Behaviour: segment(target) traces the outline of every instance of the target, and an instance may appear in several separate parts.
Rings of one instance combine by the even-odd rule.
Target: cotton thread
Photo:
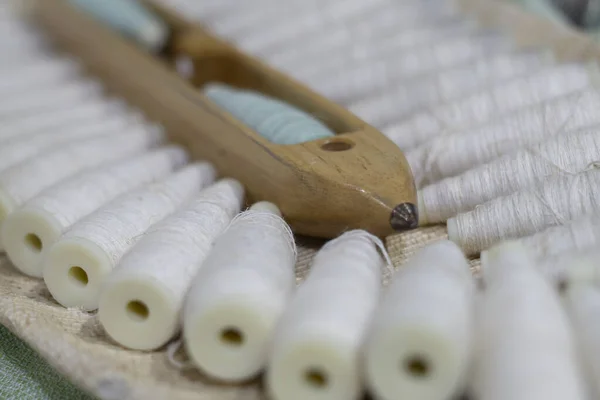
[[[335,1],[322,2],[323,4],[319,9],[320,13],[315,13],[314,9],[300,14],[296,13],[292,19],[283,19],[280,12],[272,22],[268,31],[259,30],[255,30],[251,33],[237,37],[236,42],[238,46],[248,52],[264,54],[268,51],[279,48],[284,47],[286,42],[301,35],[306,35],[325,26],[338,23],[346,18],[365,12],[379,4],[387,2],[387,0],[373,0],[369,2],[359,1],[347,1],[343,3]]]
[[[446,179],[425,187],[419,191],[419,219],[421,224],[444,222],[459,213],[469,211],[486,202],[537,185],[546,179],[558,176],[575,174],[590,168],[593,163],[600,160],[600,126],[594,128],[571,132],[529,147],[525,147],[488,163],[469,170],[460,175]]]
[[[459,131],[465,128],[476,126],[516,110],[541,103],[566,94],[577,92],[590,87],[593,75],[598,75],[598,68],[593,64],[580,64],[572,63],[549,66],[535,74],[518,77],[510,81],[496,84],[479,92],[462,99],[440,105],[416,114],[403,123],[405,129],[396,131],[392,139],[399,145],[409,144],[408,148],[413,147],[417,144],[426,143],[437,136]]]
[[[100,21],[107,24],[128,37],[133,39],[145,48],[153,52],[159,52],[165,45],[169,34],[167,24],[139,2],[135,0],[69,0],[70,3],[89,13]]]
[[[67,230],[75,223],[117,197],[144,184],[153,182],[164,177],[187,162],[189,156],[183,148],[175,146],[168,146],[107,167],[102,167],[78,174],[44,191],[24,204],[23,207],[8,216],[2,225],[2,237],[6,252],[13,265],[24,274],[36,277],[43,277],[43,258],[46,252],[61,236]]]
[[[569,251],[561,253],[554,257],[550,258],[544,258],[537,262],[540,270],[548,280],[555,284],[558,290],[562,293],[572,285],[581,283],[597,285],[600,287],[600,268],[597,261],[600,254],[596,248],[587,248],[580,251]]]
[[[295,46],[279,47],[275,53],[270,52],[267,56],[271,64],[282,69],[292,69],[297,66],[308,65],[307,60],[316,59],[326,56],[346,57],[351,62],[352,49],[356,49],[358,45],[372,44],[379,39],[385,40],[391,37],[396,38],[402,46],[411,47],[438,41],[440,37],[440,31],[449,34],[445,29],[446,25],[457,27],[456,34],[467,33],[475,25],[472,21],[468,21],[450,16],[446,19],[448,9],[446,5],[429,10],[426,17],[444,24],[437,30],[429,26],[420,26],[419,22],[423,22],[424,12],[416,3],[407,2],[395,7],[386,7],[385,2],[376,7],[367,9],[357,15],[341,20],[338,24],[326,26],[319,30],[303,35],[304,41]],[[318,46],[310,45],[318,41]]]
[[[600,213],[600,170],[595,169],[575,175],[561,176],[547,180],[530,190],[514,193],[508,196],[498,198],[481,205],[470,212],[460,214],[448,220],[447,225],[449,238],[461,246],[467,254],[474,254],[504,239],[514,239],[533,234],[549,227],[564,224],[586,214]]]
[[[204,92],[209,98],[273,143],[282,144],[294,144],[334,136],[333,132],[321,122],[300,110],[274,98],[268,97],[256,92],[238,90],[221,84],[213,83],[205,87]]]
[[[138,122],[131,118],[123,118],[117,115],[117,117],[101,121],[88,121],[88,123],[77,127],[66,127],[65,129],[47,132],[35,133],[18,137],[2,143],[0,150],[0,173],[14,165],[31,158],[39,155],[57,145],[71,142],[73,140],[81,140],[98,136],[113,134],[128,128],[132,124]]]
[[[565,302],[575,334],[578,340],[580,355],[587,380],[594,398],[600,397],[600,360],[597,355],[600,354],[600,321],[597,316],[600,315],[600,290],[597,286],[582,284],[580,285],[575,285],[567,289]]]
[[[301,59],[270,61],[283,70],[291,71],[296,68],[304,68],[309,71],[313,66],[309,65],[303,66],[308,60],[321,59],[345,59],[350,67],[359,60],[365,60],[372,56],[375,60],[380,57],[384,51],[399,53],[440,41],[443,37],[446,41],[449,37],[464,36],[474,31],[475,26],[472,22],[460,19],[445,22],[443,26],[433,27],[410,28],[410,26],[399,32],[388,29],[384,26],[374,30],[371,23],[366,24],[361,34],[354,25],[341,32],[345,37],[354,38],[358,35],[370,37],[369,42],[355,41],[336,46],[332,45],[328,48],[322,45],[318,47],[312,47],[303,52]],[[344,90],[334,92],[330,91],[322,91],[323,94],[342,104],[347,104],[356,99],[361,99],[370,94],[377,93],[377,86],[364,87],[357,85],[355,91],[353,86],[349,86]],[[388,84],[402,79],[389,75]],[[320,41],[332,38],[327,34]],[[348,29],[352,30],[351,34],[346,33]],[[318,84],[315,89],[322,90]],[[367,32],[366,27],[372,28]],[[370,54],[377,51],[377,55]],[[399,71],[400,78],[403,71]]]
[[[250,4],[235,2],[228,3],[222,2],[214,6],[206,3],[190,5],[189,3],[181,2],[180,5],[185,12],[193,13],[199,16],[205,24],[221,37],[236,39],[245,35],[254,34],[257,26],[271,26],[276,29],[279,22],[288,19],[287,17],[310,15],[310,11],[314,12],[316,6],[324,6],[335,1],[327,0],[322,0],[317,2],[310,0],[311,1],[281,3],[269,1],[265,3],[265,7],[258,8]],[[239,7],[236,13],[230,13],[231,7]]]
[[[101,119],[123,114],[130,112],[121,100],[111,101],[104,99],[89,99],[79,104],[76,103],[68,106],[64,105],[62,109],[58,110],[42,110],[34,115],[30,114],[24,114],[6,117],[6,122],[0,126],[0,142],[2,145],[5,141],[30,134],[42,132],[54,133],[56,130],[69,129],[81,126],[96,118]]]
[[[600,124],[600,115],[596,112],[600,105],[600,94],[594,89],[587,89],[580,92],[562,96],[516,112],[479,127],[440,136],[431,141],[413,149],[405,155],[414,172],[416,182],[419,187],[434,183],[446,177],[454,176],[508,153],[513,152],[520,147],[534,144],[550,138],[580,129]]]
[[[431,7],[426,12],[420,7],[415,7],[416,2],[406,2],[401,4],[396,4],[392,7],[381,7],[373,11],[379,11],[380,15],[376,15],[375,21],[368,24],[372,30],[375,25],[377,32],[381,32],[383,41],[380,45],[377,41],[366,41],[359,36],[355,36],[355,40],[351,41],[351,45],[344,50],[333,51],[332,57],[319,58],[319,63],[310,62],[314,57],[299,58],[296,63],[292,62],[285,66],[273,59],[275,65],[291,72],[301,79],[314,78],[327,76],[334,77],[336,72],[343,70],[349,71],[365,66],[363,62],[370,56],[366,53],[380,57],[387,55],[395,49],[399,52],[404,48],[395,44],[402,35],[407,35],[409,31],[418,29],[431,19],[440,26],[444,27],[457,19],[457,11],[456,6],[447,2],[442,5],[438,3],[436,7]],[[326,33],[320,29],[312,33],[306,32],[302,35],[310,40],[310,35],[316,35],[320,38],[329,36],[331,27],[340,24],[346,24],[350,27],[357,26],[357,31],[349,30],[354,35],[359,35],[361,22],[352,20],[356,19],[361,20],[368,10],[341,20],[338,24],[328,24]],[[268,54],[263,54],[269,61],[276,56],[275,49],[278,53],[288,51],[294,47],[289,41],[286,46],[279,46],[274,49],[270,48]],[[315,44],[321,45],[322,41],[314,39]],[[383,33],[388,30],[387,34]]]
[[[44,280],[52,296],[64,307],[78,307],[88,311],[97,309],[101,284],[109,273],[115,268],[126,252],[140,240],[149,228],[177,210],[194,197],[201,189],[214,181],[216,174],[215,167],[208,163],[195,163],[155,183],[150,184],[121,196],[71,226],[45,254],[42,267]]]
[[[192,281],[212,247],[213,243],[242,207],[244,192],[242,185],[234,179],[223,179],[204,190],[184,208],[149,229],[146,233],[124,257],[116,268],[107,278],[101,289],[98,312],[99,320],[110,337],[124,347],[139,350],[152,350],[164,345],[180,331],[180,316],[186,294]]]
[[[268,392],[275,400],[292,400],[313,397],[344,400],[357,398],[361,391],[361,382],[359,365],[360,351],[379,297],[382,277],[385,267],[384,260],[378,250],[378,239],[364,231],[357,230],[348,232],[330,241],[321,248],[313,261],[309,275],[297,291],[287,308],[274,334],[265,381]]]
[[[401,52],[397,54],[391,49],[381,49],[379,53],[374,50],[370,53],[356,55],[352,68],[346,68],[348,61],[340,62],[331,59],[332,65],[319,65],[316,71],[305,71],[294,73],[297,77],[326,96],[338,96],[343,92],[363,93],[373,86],[388,85],[391,79],[406,79],[456,66],[483,56],[504,52],[511,47],[505,39],[497,35],[483,34],[475,37],[457,38],[434,45],[430,47],[419,48],[407,53]]]
[[[79,64],[75,59],[64,57],[56,57],[33,64],[25,66],[14,71],[4,73],[0,82],[0,92],[3,96],[9,93],[15,93],[25,90],[31,90],[32,87],[45,87],[63,84],[77,77],[81,69]]]
[[[562,225],[554,226],[518,240],[528,248],[532,255],[538,260],[545,260],[553,258],[562,254],[579,252],[596,247],[600,244],[600,216],[596,214],[586,214],[581,217]]]
[[[58,182],[87,168],[97,167],[105,163],[133,156],[162,143],[165,137],[161,130],[140,129],[121,133],[62,144],[52,149],[47,153],[19,163],[0,173],[0,224],[16,209],[37,195],[45,189],[57,184]]]
[[[367,384],[379,399],[431,399],[454,398],[464,387],[471,355],[470,346],[473,325],[473,305],[475,286],[467,260],[460,249],[452,242],[444,240],[423,248],[397,272],[387,289],[375,315],[365,350],[365,366]]]
[[[219,237],[194,280],[186,299],[183,317],[183,337],[188,354],[197,367],[210,376],[223,381],[245,381],[258,375],[265,366],[271,336],[295,288],[295,277],[296,249],[293,235],[290,228],[281,217],[279,209],[273,203],[259,202],[243,213],[237,215],[223,234]]]
[[[412,113],[440,103],[446,103],[467,96],[495,83],[506,81],[522,75],[533,69],[538,69],[550,64],[552,59],[546,52],[521,52],[515,53],[501,54],[462,65],[443,71],[427,74],[413,81],[408,82],[400,81],[391,89],[384,85],[369,88],[369,92],[385,91],[376,95],[363,96],[367,93],[361,93],[361,98],[349,104],[349,109],[370,123],[381,128],[386,135],[394,137],[395,141],[402,149],[407,150],[414,146],[422,138],[418,135],[412,135],[405,138],[394,131],[402,128],[402,124],[393,124],[406,118]],[[398,80],[388,81],[388,85]],[[360,98],[352,93],[353,97]]]
[[[4,101],[0,101],[0,116],[5,117],[26,113],[30,113],[45,109],[58,109],[72,105],[81,100],[96,98],[102,96],[102,86],[97,82],[89,80],[84,80],[66,83],[57,87],[42,88],[33,92],[24,92],[19,95],[12,96]]]
[[[506,242],[490,250],[482,261],[485,289],[478,301],[476,339],[471,392],[478,400],[513,400],[584,399],[583,381],[578,371],[576,347],[567,316],[563,310],[557,294],[549,283],[536,269],[533,260],[524,247],[518,243]]]

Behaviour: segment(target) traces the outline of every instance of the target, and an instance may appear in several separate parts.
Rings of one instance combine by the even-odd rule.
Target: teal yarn
[[[160,19],[135,0],[68,0],[71,4],[88,13],[100,22],[104,23],[126,36],[132,39],[145,48],[153,52],[160,51],[167,41],[168,29],[165,23]]]
[[[282,101],[251,91],[235,89],[225,85],[211,83],[205,87],[204,94],[213,101],[248,126],[270,141],[277,144],[296,144],[323,138],[331,137],[335,135],[328,127],[308,114]]]

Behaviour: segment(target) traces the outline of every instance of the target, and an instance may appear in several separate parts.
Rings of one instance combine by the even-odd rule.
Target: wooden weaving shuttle
[[[223,40],[213,36],[200,26],[189,22],[172,12],[149,2],[143,2],[167,23],[170,33],[168,42],[161,53],[155,55],[65,0],[42,0],[31,3],[27,15],[36,24],[42,28],[59,47],[79,57],[89,72],[101,78],[107,89],[144,111],[147,117],[163,125],[172,141],[186,146],[194,158],[208,160],[215,164],[221,175],[236,178],[246,186],[249,201],[269,200],[279,206],[286,220],[297,234],[328,238],[334,237],[347,230],[361,228],[381,237],[417,226],[416,191],[410,168],[401,150],[381,133],[344,109]],[[333,137],[291,145],[274,144],[236,119],[202,94],[199,88],[212,80],[235,87],[251,89],[284,101],[318,118],[337,134]],[[183,60],[191,61],[194,67],[192,76],[185,78],[178,73],[175,64]]]

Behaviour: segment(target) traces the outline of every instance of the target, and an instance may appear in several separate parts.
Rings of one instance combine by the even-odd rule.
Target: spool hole
[[[431,366],[428,360],[424,357],[420,355],[413,355],[404,359],[403,365],[404,371],[410,375],[416,378],[426,378],[430,375],[431,371]]]
[[[240,330],[236,328],[229,327],[221,330],[220,336],[221,342],[227,345],[234,347],[238,347],[242,346],[245,340],[244,335]]]
[[[328,386],[329,380],[326,373],[322,370],[318,368],[308,368],[304,374],[304,379],[307,384],[312,387],[318,389],[322,389]]]
[[[144,321],[148,318],[149,314],[149,310],[147,306],[144,302],[137,300],[133,300],[128,303],[126,307],[127,313],[130,318],[135,321],[139,322]]]
[[[86,286],[88,284],[89,280],[88,276],[85,270],[78,266],[74,266],[69,269],[69,276],[73,282],[74,282],[82,286]]]
[[[345,139],[336,138],[328,141],[321,145],[321,149],[325,151],[332,152],[338,152],[350,150],[354,147],[354,143],[349,140]]]
[[[25,243],[28,248],[32,251],[38,253],[40,253],[43,247],[42,241],[38,235],[31,233],[30,233],[25,236]]]

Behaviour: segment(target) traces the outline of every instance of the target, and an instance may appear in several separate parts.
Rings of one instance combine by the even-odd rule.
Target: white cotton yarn
[[[45,253],[60,236],[75,223],[115,198],[142,185],[162,178],[181,166],[188,160],[188,154],[183,148],[176,146],[168,146],[110,166],[103,166],[74,176],[45,190],[8,216],[2,225],[2,242],[9,258],[15,267],[23,273],[35,277],[43,277],[43,258]]]
[[[114,341],[127,348],[139,350],[153,350],[165,345],[180,329],[180,314],[192,280],[210,251],[216,238],[224,231],[236,213],[240,212],[244,199],[244,189],[238,181],[226,178],[203,190],[199,195],[177,212],[150,228],[122,259],[120,263],[107,278],[101,289],[98,312],[99,319],[105,330]]]
[[[328,75],[333,76],[335,72],[354,69],[360,61],[364,62],[371,56],[379,57],[393,53],[397,56],[399,52],[410,51],[410,44],[416,37],[410,33],[431,24],[447,33],[446,41],[449,37],[469,33],[463,29],[451,29],[450,26],[460,24],[455,7],[440,3],[425,10],[415,2],[395,3],[392,7],[388,2],[364,10],[359,13],[348,15],[343,19],[315,30],[305,32],[302,36],[302,46],[311,42],[315,44],[305,57],[300,57],[278,56],[283,53],[293,54],[299,37],[291,38],[280,45],[259,53],[275,66],[298,77],[304,78]],[[338,28],[342,35],[350,37],[346,41],[328,50],[328,37],[333,36]],[[314,59],[320,60],[315,64]],[[323,56],[328,52],[328,56]]]
[[[553,257],[547,257],[542,259],[537,262],[539,269],[547,279],[554,283],[559,291],[563,292],[572,285],[581,283],[597,285],[600,287],[600,265],[597,260],[600,256],[600,253],[597,248],[588,248],[578,251],[569,251],[561,253]]]
[[[471,347],[475,285],[468,262],[460,249],[450,241],[442,240],[422,249],[396,273],[375,315],[365,350],[365,367],[368,386],[376,398],[385,400],[406,399],[430,400],[455,398],[464,389],[471,358]]]
[[[486,253],[486,257],[482,259],[485,288],[477,302],[477,325],[471,383],[471,393],[479,400],[577,400],[584,399],[584,385],[577,362],[577,352],[567,316],[563,309],[557,293],[546,279],[537,271],[533,260],[522,245],[512,242],[505,242]]]
[[[553,179],[549,179],[532,189],[514,193],[508,196],[498,198],[481,205],[469,212],[459,214],[447,221],[448,237],[453,241],[460,245],[467,254],[475,254],[504,239],[514,239],[533,234],[549,227],[564,224],[586,214],[600,213],[600,169],[594,169],[574,175],[559,176]]]
[[[546,229],[529,236],[524,237],[519,240],[529,251],[536,260],[547,260],[563,254],[582,252],[592,248],[600,247],[600,215],[596,214],[586,214],[581,217],[567,223],[550,227]]]
[[[215,168],[210,163],[194,163],[155,183],[150,184],[121,196],[71,226],[45,254],[42,267],[44,280],[52,296],[64,307],[77,307],[89,311],[97,309],[101,284],[127,251],[144,236],[145,232],[153,225],[174,212],[198,193],[201,189],[214,181],[216,174]]]
[[[227,38],[234,39],[250,34],[256,34],[258,26],[269,26],[275,31],[282,29],[280,25],[281,21],[288,21],[296,16],[306,18],[319,10],[330,10],[332,6],[337,0],[303,1],[293,1],[280,2],[267,0],[261,2],[261,5],[233,2],[228,7],[224,1],[218,8],[206,4],[190,6],[190,12],[198,16],[203,23],[220,36]],[[237,12],[231,13],[231,7],[235,7]],[[318,20],[318,15],[312,18]],[[347,4],[352,2],[348,0]]]
[[[455,132],[465,128],[478,125],[507,113],[588,88],[599,73],[598,68],[595,64],[585,64],[572,63],[548,66],[534,74],[519,77],[507,82],[498,83],[479,92],[462,99],[440,105],[418,113],[402,123],[404,128],[396,130],[392,139],[401,147],[412,147],[416,144],[426,142],[437,136]]]
[[[337,65],[334,60],[332,67],[319,65],[316,73],[296,72],[294,75],[324,95],[333,98],[340,96],[347,98],[352,97],[343,93],[363,93],[368,92],[370,87],[389,84],[390,80],[406,79],[459,65],[483,56],[504,52],[511,46],[504,37],[492,34],[485,34],[472,37],[461,37],[439,43],[432,46],[415,48],[414,51],[396,53],[391,49],[381,49],[379,55],[376,50],[358,55],[356,63],[352,68],[346,68],[345,64]]]
[[[577,174],[591,167],[595,162],[600,161],[600,125],[568,133],[531,146],[525,147],[480,166],[469,170],[455,177],[450,177],[423,188],[418,193],[419,219],[420,225],[443,222],[459,213],[469,211],[481,204],[499,197],[532,187],[546,179],[563,175]]]
[[[446,177],[454,176],[482,164],[489,162],[502,155],[515,151],[520,147],[534,144],[549,138],[583,128],[600,124],[600,115],[597,111],[600,107],[600,93],[595,89],[585,89],[585,90],[559,97],[515,112],[480,126],[440,136],[409,151],[406,155],[407,159],[413,170],[416,183],[420,187],[436,182]]]
[[[578,340],[583,369],[587,378],[587,382],[590,387],[590,392],[593,393],[593,398],[600,398],[600,357],[597,356],[600,354],[600,317],[600,287],[588,284],[577,284],[569,287],[566,291],[565,298],[566,305],[575,334]]]
[[[440,26],[419,26],[418,22],[423,22],[423,12],[410,12],[413,10],[402,10],[402,7],[379,7],[374,9],[370,9],[353,18],[349,18],[337,24],[328,26],[316,32],[311,33],[305,36],[305,41],[295,46],[278,49],[275,53],[267,55],[270,64],[281,69],[291,71],[300,63],[300,68],[304,68],[308,60],[313,60],[328,55],[347,59],[351,61],[355,51],[381,40],[388,42],[393,42],[400,48],[408,48],[439,41],[453,35],[472,33],[476,26],[475,22],[457,18],[452,18],[446,21],[440,21]],[[432,14],[427,12],[427,18],[434,18]],[[434,13],[440,10],[436,9]]]
[[[3,71],[0,81],[0,93],[3,97],[9,93],[16,93],[26,90],[30,90],[37,87],[53,87],[67,82],[71,79],[76,78],[80,72],[81,68],[79,64],[75,59],[67,57],[56,57],[29,65],[21,66],[13,70]]]
[[[274,335],[265,378],[267,391],[274,400],[297,400],[312,399],[345,400],[356,399],[361,395],[362,377],[360,366],[361,349],[380,294],[382,271],[385,264],[378,250],[383,248],[383,244],[376,238],[364,231],[354,229],[330,241],[321,248],[314,259],[308,276],[299,288],[286,309]]]
[[[427,46],[431,43],[436,43],[443,39],[447,41],[449,37],[465,36],[475,30],[475,25],[470,21],[455,20],[446,22],[443,26],[433,27],[425,27],[418,29],[409,29],[400,32],[390,27],[374,25],[370,21],[367,25],[372,31],[358,32],[355,26],[348,27],[344,30],[340,30],[338,36],[346,39],[348,43],[332,43],[327,48],[322,42],[337,39],[338,42],[342,39],[327,35],[318,39],[319,46],[313,46],[305,51],[297,50],[301,57],[292,57],[288,60],[281,57],[271,62],[274,66],[291,73],[307,74],[315,69],[314,60],[346,60],[347,67],[343,70],[351,70],[354,64],[371,58],[378,59],[386,53],[395,53],[408,52],[412,49]],[[354,99],[362,99],[366,95],[378,92],[378,86],[365,87],[357,85],[355,90],[350,90],[324,93],[340,103],[345,104]],[[395,77],[389,75],[388,84],[392,83]],[[352,40],[358,36],[364,38],[360,41]],[[311,43],[310,38],[307,38],[306,45]],[[370,36],[369,40],[365,42],[365,36]],[[402,70],[398,70],[400,77],[402,76]],[[315,86],[315,90],[321,90],[319,86]],[[380,29],[373,30],[374,26]]]
[[[463,97],[482,89],[494,83],[501,82],[523,75],[533,69],[539,69],[551,63],[554,59],[546,52],[523,51],[516,53],[499,54],[489,58],[477,59],[472,62],[445,70],[428,74],[408,82],[391,80],[379,87],[369,87],[370,96],[363,96],[355,102],[350,103],[348,109],[370,123],[382,128],[383,132],[390,136],[395,137],[397,144],[406,150],[418,143],[421,137],[417,135],[408,136],[405,140],[400,141],[400,135],[395,133],[395,129],[401,129],[402,124],[394,124],[395,121],[401,121],[411,113],[421,109]]]
[[[0,116],[2,117],[19,115],[25,113],[32,113],[46,109],[61,109],[65,107],[71,106],[82,100],[97,98],[103,95],[103,90],[102,85],[98,82],[86,79],[79,81],[71,81],[55,87],[42,88],[34,91],[27,91],[11,96],[3,101],[0,101]]]
[[[388,0],[373,0],[368,2],[351,0],[343,2],[331,1],[323,2],[316,13],[313,7],[304,12],[286,13],[284,7],[271,22],[268,30],[254,30],[243,35],[236,37],[236,45],[248,52],[264,55],[264,53],[280,46],[285,46],[285,42],[298,37],[300,35],[307,35],[324,27],[338,23],[344,19],[360,14],[379,4],[389,2]],[[286,18],[281,14],[288,14],[291,18]]]
[[[114,134],[120,131],[126,130],[132,125],[139,122],[137,118],[127,117],[118,114],[117,116],[95,121],[94,120],[82,122],[81,126],[69,126],[48,131],[36,132],[9,139],[1,143],[0,152],[0,173],[8,168],[32,157],[40,155],[45,151],[59,144],[66,144],[74,140],[79,140],[104,135]]]
[[[294,269],[296,258],[294,237],[289,227],[281,217],[279,209],[272,203],[260,202],[255,204],[247,211],[236,216],[227,229],[217,240],[193,282],[185,303],[183,318],[183,338],[187,352],[193,363],[208,376],[223,381],[245,381],[258,375],[265,366],[271,338],[276,325],[284,311],[296,285]]]
[[[96,99],[89,99],[62,108],[58,110],[43,110],[38,113],[32,114],[25,113],[20,115],[3,117],[3,123],[0,127],[0,144],[4,144],[5,141],[35,133],[46,132],[53,134],[57,130],[70,129],[76,127],[80,127],[97,119],[106,119],[126,114],[129,111],[122,101],[118,100]]]
[[[143,129],[134,129],[124,132],[60,144],[50,149],[45,153],[17,164],[0,173],[0,224],[14,210],[37,195],[45,189],[74,174],[87,168],[95,167],[113,161],[134,156],[165,141],[165,135],[161,130],[147,128]]]

